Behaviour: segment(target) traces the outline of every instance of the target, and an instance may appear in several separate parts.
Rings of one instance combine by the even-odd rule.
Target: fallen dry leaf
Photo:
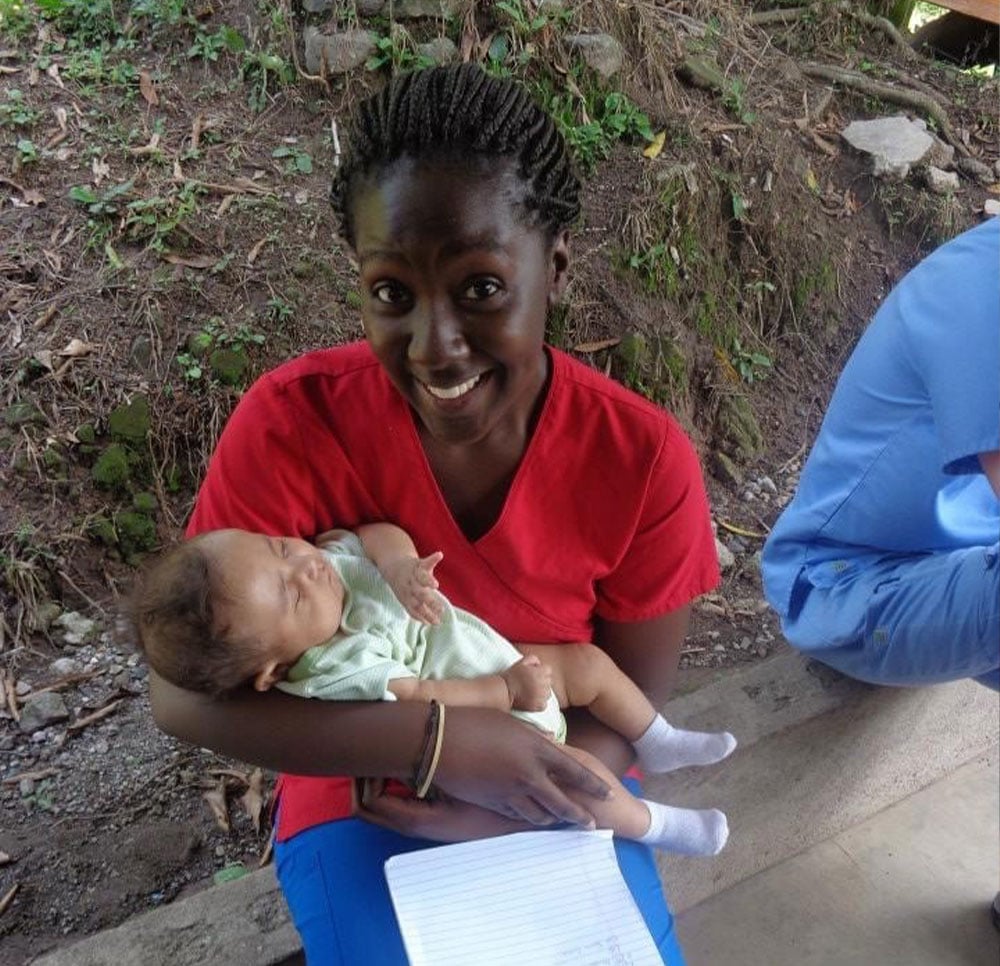
[[[158,106],[159,100],[154,83],[148,70],[142,70],[139,74],[139,82],[140,92],[147,103],[151,106]]]
[[[87,355],[94,351],[98,346],[85,342],[77,338],[72,338],[65,348],[59,351],[59,355],[65,357],[77,357]]]
[[[251,266],[255,263],[268,239],[266,235],[258,241],[252,248],[248,254],[247,259],[247,264]]]
[[[65,108],[60,106],[55,108],[54,111],[55,116],[61,130],[65,131],[67,128],[67,120],[68,116]]]
[[[260,832],[261,814],[264,802],[263,783],[263,775],[261,769],[257,768],[250,775],[246,792],[241,796],[240,803],[242,807],[251,820],[255,831]]]
[[[53,354],[51,350],[43,349],[35,353],[34,360],[46,369],[52,371],[54,367],[52,360]]]
[[[664,147],[666,136],[665,130],[656,134],[651,142],[643,149],[642,153],[644,157],[651,159],[658,157]]]
[[[46,75],[56,83],[60,88],[64,88],[64,84],[61,78],[58,63],[52,63],[45,71]]]
[[[226,783],[224,778],[212,789],[204,793],[203,797],[209,806],[218,826],[225,832],[229,832],[231,828],[226,801]]]
[[[91,167],[95,185],[100,185],[103,180],[110,175],[110,166],[103,160],[93,157]]]
[[[176,253],[167,252],[163,256],[164,260],[171,264],[179,265],[197,269],[205,269],[210,268],[217,263],[218,259],[216,256],[208,255],[193,255],[187,256]]]
[[[25,189],[22,193],[22,200],[27,204],[33,206],[39,206],[45,204],[45,198],[40,192],[34,189]]]
[[[4,65],[0,65],[0,74],[12,74],[20,72],[24,68],[18,67],[11,67]]]
[[[158,152],[161,136],[158,132],[154,132],[151,136],[149,142],[143,146],[130,149],[129,153],[133,156],[144,156],[153,154]]]

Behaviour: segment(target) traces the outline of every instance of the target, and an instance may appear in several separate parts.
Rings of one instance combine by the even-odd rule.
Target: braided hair
[[[537,105],[523,86],[513,81],[489,76],[478,65],[472,64],[431,68],[394,76],[381,92],[361,103],[355,113],[348,134],[348,147],[332,186],[331,201],[340,218],[344,236],[352,246],[355,241],[351,194],[361,179],[376,177],[397,158],[514,164],[525,189],[521,201],[530,216],[551,238],[570,225],[579,214],[579,181],[573,172],[565,142],[551,117]]]

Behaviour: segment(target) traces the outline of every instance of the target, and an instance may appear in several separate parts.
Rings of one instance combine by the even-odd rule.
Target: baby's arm
[[[392,524],[379,523],[360,526],[355,532],[365,550],[408,613],[417,620],[433,624],[439,623],[442,610],[441,598],[436,594],[438,582],[433,573],[434,569],[444,556],[440,551],[420,559],[413,542],[405,531]]]
[[[503,672],[467,679],[454,679],[434,680],[414,678],[401,678],[388,681],[387,688],[400,700],[429,701],[433,699],[447,705],[486,707],[504,710],[541,711],[545,708],[552,689],[552,677],[550,669],[535,656],[527,656]]]

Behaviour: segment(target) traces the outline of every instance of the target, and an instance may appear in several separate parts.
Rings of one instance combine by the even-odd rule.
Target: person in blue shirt
[[[1000,219],[992,218],[938,248],[902,279],[877,312],[845,366],[792,501],[782,513],[764,547],[762,565],[766,597],[781,617],[784,635],[796,648],[852,677],[877,684],[914,686],[970,677],[1000,691],[1000,267]]]

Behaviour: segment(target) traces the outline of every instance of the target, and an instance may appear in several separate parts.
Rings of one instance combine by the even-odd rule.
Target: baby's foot
[[[646,833],[637,840],[643,843],[667,851],[688,855],[715,855],[725,846],[728,836],[728,823],[725,814],[717,809],[699,810],[678,808],[642,799],[650,813],[650,826]]]
[[[633,744],[637,754],[640,767],[652,773],[663,773],[684,767],[713,764],[727,757],[736,747],[736,739],[728,732],[717,733],[689,731],[672,727],[661,715],[657,715],[649,727]]]

